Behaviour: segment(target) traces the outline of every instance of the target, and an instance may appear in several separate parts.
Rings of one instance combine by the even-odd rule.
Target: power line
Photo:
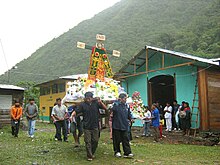
[[[9,66],[8,65],[7,60],[4,49],[1,39],[0,40],[1,46],[4,58],[7,68],[7,70],[9,70]]]
[[[30,73],[26,72],[12,71],[10,71],[10,73],[14,73],[17,74],[15,73],[19,74],[30,75],[43,76],[48,77],[59,78],[60,76],[61,75],[57,75],[45,74],[36,73],[32,73],[28,72]],[[0,82],[1,83],[8,83],[8,80],[1,79]]]
[[[41,76],[54,77],[60,77],[60,75],[55,75],[47,74],[33,73],[29,72],[25,72],[13,71],[12,73],[24,74],[29,75],[37,75]]]

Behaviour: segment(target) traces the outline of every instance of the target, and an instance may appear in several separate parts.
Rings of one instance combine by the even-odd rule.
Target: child
[[[148,106],[143,107],[145,108],[144,119],[143,117],[144,123],[144,131],[143,136],[148,136],[146,137],[150,136],[150,131],[151,117],[151,112],[148,107]]]
[[[160,138],[161,140],[164,136],[165,139],[166,136],[162,134],[163,124],[164,126],[164,120],[162,118],[160,121],[159,131],[160,133]]]

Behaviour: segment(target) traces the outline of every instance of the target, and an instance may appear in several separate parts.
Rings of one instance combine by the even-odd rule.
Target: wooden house
[[[10,122],[10,109],[13,104],[13,101],[18,100],[22,103],[23,102],[24,92],[25,89],[17,86],[4,84],[0,84],[0,124],[9,124]]]
[[[180,104],[183,100],[189,102],[192,111],[192,128],[203,130],[220,130],[220,98],[219,100],[220,92],[220,71],[219,60],[212,60],[198,57],[182,53],[145,45],[145,48],[143,49],[126,64],[122,67],[115,77],[116,78],[121,81],[128,94],[131,96],[134,91],[139,91],[145,104],[151,105],[153,102],[158,101],[164,106],[166,102],[172,102],[175,98]]]

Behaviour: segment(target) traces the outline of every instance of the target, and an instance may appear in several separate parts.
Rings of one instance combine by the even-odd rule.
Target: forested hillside
[[[208,58],[220,57],[220,0],[133,0],[121,0],[120,2],[96,15],[91,19],[82,22],[59,37],[54,39],[40,48],[28,58],[17,64],[18,69],[11,71],[10,76],[11,82],[15,83],[21,81],[34,81],[38,83],[56,78],[59,76],[82,73],[86,73],[88,68],[90,51],[76,48],[76,41],[82,41],[90,45],[94,45],[96,41],[95,37],[97,33],[102,33],[106,35],[105,49],[115,49],[121,51],[121,57],[119,58],[109,56],[114,73],[146,45],[154,46],[182,52]],[[0,77],[0,83],[6,83],[7,78],[6,74]]]

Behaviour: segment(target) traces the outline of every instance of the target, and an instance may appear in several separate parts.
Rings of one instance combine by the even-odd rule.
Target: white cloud
[[[54,38],[57,37],[75,26],[83,20],[91,18],[94,15],[120,1],[120,0],[55,0],[0,0],[0,38],[3,45],[7,61],[10,68],[23,59],[31,55],[34,51]],[[2,49],[0,47],[0,74],[4,73],[7,69],[7,66],[5,62]]]

